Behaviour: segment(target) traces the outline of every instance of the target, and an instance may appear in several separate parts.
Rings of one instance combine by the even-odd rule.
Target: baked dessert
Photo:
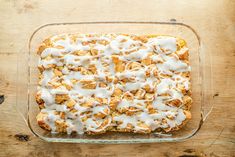
[[[168,132],[180,129],[191,117],[190,109],[192,102],[190,84],[190,75],[189,54],[186,42],[182,39],[170,36],[148,35],[108,34],[63,34],[50,37],[42,42],[38,49],[37,53],[40,57],[38,66],[39,70],[39,83],[36,98],[40,111],[36,118],[39,125],[43,128],[52,132],[62,132],[70,134],[73,132],[80,134],[98,134],[110,131],[141,133],[150,133],[156,131],[161,131]]]

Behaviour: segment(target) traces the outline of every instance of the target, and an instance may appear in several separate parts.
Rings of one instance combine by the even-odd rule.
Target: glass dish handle
[[[213,109],[213,104],[214,106],[213,100],[215,96],[214,94],[213,87],[213,79],[212,64],[211,55],[208,53],[203,52],[204,48],[202,50],[202,43],[200,46],[201,57],[205,57],[205,58],[200,60],[202,61],[201,68],[201,73],[203,77],[202,78],[201,83],[202,81],[201,87],[202,85],[202,91],[203,89],[201,96],[202,96],[201,101],[202,99],[201,114],[203,123],[204,122],[212,111]],[[210,79],[205,79],[207,78],[212,78]]]
[[[29,80],[28,71],[28,59],[26,53],[24,53],[25,48],[24,50],[18,52],[17,59],[17,82],[16,95],[16,99],[15,108],[16,110],[28,126],[28,124],[28,103],[28,78]]]

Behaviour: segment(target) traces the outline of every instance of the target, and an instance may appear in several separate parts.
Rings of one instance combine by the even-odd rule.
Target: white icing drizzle
[[[76,134],[84,134],[84,130],[82,121],[78,118],[75,120],[68,119],[67,118],[66,123],[68,126],[66,129],[68,134],[70,134],[74,131],[78,133]]]
[[[41,97],[47,106],[48,105],[55,103],[54,102],[54,98],[50,92],[48,92],[50,91],[44,88],[42,88],[40,89],[41,93]]]
[[[117,109],[128,109],[128,107],[135,107],[139,109],[144,110],[146,105],[144,104],[145,100],[140,100],[134,99],[133,101],[129,101],[124,99],[118,104]]]
[[[50,55],[54,57],[63,56],[62,51],[63,53],[63,49],[52,48],[48,48],[46,49],[42,52],[41,57],[44,58]]]
[[[169,71],[169,70],[174,71],[180,72],[189,71],[188,66],[187,64],[179,60],[174,57],[168,57],[168,60],[167,58],[166,62],[163,63],[163,67]]]
[[[51,81],[54,76],[55,76],[53,71],[51,70],[44,70],[42,74],[43,78],[40,83],[42,86],[46,86],[47,85],[49,81]]]
[[[175,37],[163,36],[152,37],[145,43],[138,40],[134,40],[131,36],[110,34],[98,35],[90,35],[80,34],[76,37],[76,41],[72,41],[70,35],[55,36],[50,39],[54,47],[45,48],[40,56],[39,65],[46,69],[42,72],[42,78],[39,82],[40,86],[38,89],[46,108],[40,111],[48,114],[45,121],[50,127],[52,132],[56,132],[55,120],[63,120],[59,116],[54,114],[55,111],[63,112],[67,115],[64,120],[67,126],[66,130],[68,134],[75,132],[82,134],[87,131],[96,132],[105,131],[106,127],[113,126],[122,129],[127,128],[128,124],[132,124],[134,132],[150,129],[153,131],[158,128],[173,128],[182,124],[186,117],[182,109],[171,105],[167,105],[167,101],[178,99],[181,103],[184,95],[178,86],[183,86],[185,90],[190,90],[190,83],[188,78],[182,76],[182,72],[190,72],[190,68],[187,62],[179,59],[176,53],[181,54],[189,50],[186,47],[177,52],[177,41]],[[121,89],[123,93],[129,93],[136,90],[144,89],[146,85],[155,90],[153,99],[149,100],[155,112],[150,114],[147,108],[147,100],[137,100],[134,95],[134,100],[126,100],[121,95],[121,100],[117,106],[117,110],[129,110],[130,106],[136,109],[130,111],[137,112],[131,116],[115,111],[118,114],[111,118],[111,112],[109,105],[111,96],[114,92],[115,88]],[[138,69],[131,69],[127,70],[127,65],[133,62],[139,62],[148,57],[151,52],[156,52],[150,56],[152,61],[156,62],[154,69],[151,70],[149,78],[146,74],[147,69],[152,67],[152,65],[143,65]],[[76,102],[73,108],[77,111],[72,113],[66,104],[55,104],[55,95],[67,95]],[[126,64],[124,72],[115,72],[115,65],[112,61],[112,55],[118,55],[120,60]],[[96,69],[96,74],[84,74],[80,71],[71,69],[81,67],[88,69],[90,65],[94,65]],[[83,104],[94,98],[92,97],[107,99],[107,104],[101,104],[96,101],[93,102],[93,106],[83,106]],[[108,76],[112,78],[116,77],[120,80],[125,79],[131,79],[132,81],[123,83],[117,82],[106,82],[105,80]],[[62,66],[62,76],[56,76],[50,65]],[[90,81],[95,84],[95,88],[84,88],[81,81]],[[83,51],[88,53],[80,56],[74,54],[74,51]],[[96,118],[95,115],[99,113],[105,114],[105,118]],[[90,54],[91,48],[98,51],[97,55]],[[54,87],[48,84],[58,83],[59,87]],[[60,84],[62,82],[71,87],[70,89]],[[100,87],[98,83],[106,83],[105,87]],[[153,71],[157,70],[159,76],[154,76]],[[141,127],[140,123],[144,123],[147,127]],[[166,73],[169,77],[160,76]],[[100,43],[105,42],[107,43],[104,45]],[[94,42],[93,44],[86,42]]]
[[[82,96],[86,96],[84,97],[95,95],[96,97],[105,98],[109,98],[113,92],[113,89],[110,89],[97,87],[94,89],[86,89],[82,88],[79,84],[76,86],[74,86],[74,90],[71,90],[70,93],[74,94],[78,94]]]
[[[166,53],[172,53],[176,51],[177,50],[176,43],[176,38],[172,37],[158,36],[159,37],[149,39],[148,43],[151,45],[157,46],[164,49],[165,51],[166,49]]]
[[[63,86],[60,86],[60,87],[53,89],[50,90],[50,93],[54,95],[59,94],[68,94],[69,91]]]
[[[137,50],[139,48],[140,44],[140,42],[132,40],[130,37],[122,35],[118,35],[116,38],[117,39],[115,39],[110,42],[110,45],[111,49],[115,52],[113,53],[117,53],[117,54],[121,52],[128,51]]]
[[[46,113],[47,115],[47,117],[45,117],[45,123],[49,126],[50,126],[52,134],[53,133],[57,132],[56,131],[55,121],[60,120],[60,119],[59,115],[57,115],[55,114],[55,110],[46,109],[42,109],[41,111],[42,113]]]
[[[126,55],[119,57],[123,60],[139,61],[140,61],[144,59],[147,57],[149,51],[151,51],[151,48],[147,48],[149,49],[142,49],[138,50],[135,52],[131,53],[127,55]]]
[[[101,113],[106,114],[104,111],[106,108],[109,112],[109,108],[106,104],[105,106],[97,106],[92,109],[93,110],[93,114],[96,114]]]

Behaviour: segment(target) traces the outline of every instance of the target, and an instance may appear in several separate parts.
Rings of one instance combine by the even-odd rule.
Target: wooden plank
[[[235,79],[235,2],[230,0],[220,0],[215,2],[211,0],[205,1],[201,0],[189,2],[185,0],[168,2],[159,0],[139,1],[111,0],[89,1],[82,0],[78,1],[67,0],[47,1],[24,0],[20,1],[12,0],[7,1],[0,0],[0,61],[0,94],[5,95],[5,102],[0,105],[0,156],[7,156],[11,157],[20,156],[38,156],[42,157],[57,156],[140,156],[148,157],[153,156],[181,156],[185,155],[198,156],[235,156],[235,118],[234,114],[235,110],[235,89],[233,86]],[[54,22],[98,21],[103,20],[164,21],[168,21],[171,19],[176,19],[176,21],[187,23],[196,29],[202,40],[205,52],[206,53],[210,52],[212,60],[214,89],[214,109],[198,134],[193,138],[183,142],[178,143],[118,145],[73,144],[51,143],[47,143],[33,136],[30,132],[21,116],[15,109],[16,99],[16,86],[23,88],[23,80],[17,83],[17,55],[22,56],[26,50],[29,37],[36,28],[44,24]],[[25,64],[20,64],[20,77],[23,79],[26,74]],[[23,102],[25,98],[23,96],[18,100]],[[19,134],[28,135],[26,136],[15,136]]]

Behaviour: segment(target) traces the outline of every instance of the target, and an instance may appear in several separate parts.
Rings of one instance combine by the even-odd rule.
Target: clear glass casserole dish
[[[60,142],[83,143],[139,143],[162,142],[169,142],[185,140],[195,135],[200,129],[207,116],[210,112],[212,108],[212,87],[210,59],[210,55],[202,51],[201,42],[200,38],[193,28],[183,23],[165,22],[126,22],[88,22],[66,23],[53,23],[42,26],[36,30],[34,32],[30,38],[28,48],[29,48],[28,52],[19,54],[18,59],[18,80],[21,88],[17,88],[17,108],[24,117],[25,120],[32,133],[42,139],[49,142]],[[38,56],[36,53],[37,48],[43,40],[50,36],[63,33],[84,33],[82,34],[91,33],[115,33],[138,34],[150,34],[169,35],[179,37],[186,40],[189,50],[189,57],[190,65],[192,69],[191,74],[192,94],[193,102],[191,110],[192,118],[183,128],[177,131],[166,134],[155,133],[140,135],[141,134],[121,133],[111,133],[111,132],[100,135],[78,135],[74,134],[70,135],[64,134],[53,134],[40,128],[36,120],[36,116],[39,112],[39,108],[35,100],[35,96],[38,83],[38,71],[37,67],[38,63]]]

